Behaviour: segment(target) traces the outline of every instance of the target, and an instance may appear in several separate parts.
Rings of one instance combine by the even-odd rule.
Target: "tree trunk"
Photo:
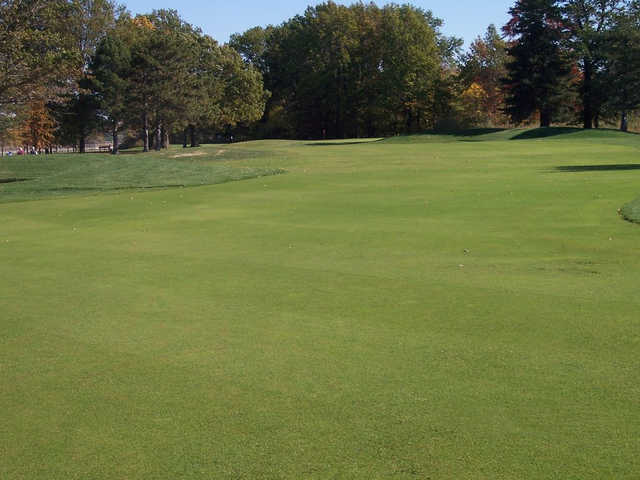
[[[161,123],[158,123],[155,130],[155,135],[154,146],[156,151],[160,151],[162,147],[162,127]]]
[[[548,109],[543,109],[540,113],[540,127],[543,128],[550,127],[551,125],[551,111]]]
[[[584,58],[584,71],[582,95],[583,107],[583,125],[585,129],[589,129],[593,128],[593,120],[594,114],[591,102],[592,102],[592,67],[591,60],[587,58]]]
[[[189,126],[190,131],[191,141],[191,147],[198,147],[199,145],[197,139],[197,133],[196,128],[193,124]]]
[[[620,130],[624,132],[628,132],[628,115],[626,110],[621,111],[621,119]]]
[[[119,143],[117,122],[113,122],[112,134],[113,144],[111,153],[116,156],[119,152]]]
[[[183,134],[183,148],[187,148],[188,144],[188,138],[189,128],[187,127],[185,127]]]
[[[169,128],[167,127],[163,127],[162,130],[162,143],[161,145],[162,149],[168,149],[170,144]]]
[[[82,153],[80,154],[86,153],[86,138],[84,134],[82,133],[81,133],[78,139],[79,149],[79,153]]]
[[[148,113],[145,111],[143,114],[143,151],[145,152],[149,152],[149,124]]]
[[[596,111],[596,115],[595,113],[593,121],[593,125],[597,130],[599,127],[599,115]]]

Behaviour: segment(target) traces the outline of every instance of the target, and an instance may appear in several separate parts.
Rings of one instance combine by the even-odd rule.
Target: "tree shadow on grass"
[[[511,140],[525,140],[543,138],[547,138],[556,136],[572,134],[584,131],[583,129],[574,127],[549,127],[545,128],[538,128],[527,130],[523,132],[512,137]]]
[[[447,136],[456,137],[462,141],[476,141],[472,139],[476,137],[498,133],[508,130],[504,128],[474,128],[470,129],[455,130],[441,129],[429,130],[414,134],[400,135],[400,137],[406,137],[426,135]],[[389,137],[393,139],[397,137]]]
[[[385,141],[403,143],[421,143],[432,140],[441,141],[478,142],[488,140],[484,137],[510,130],[505,128],[473,128],[469,129],[456,130],[452,129],[432,129],[410,134],[405,134],[387,137],[383,139]]]
[[[371,139],[373,140],[353,141],[342,141],[338,140],[334,141],[318,141],[312,142],[305,144],[308,146],[316,146],[320,147],[325,146],[335,146],[358,145],[364,145],[379,142],[383,139]]]
[[[0,184],[4,184],[20,182],[24,182],[30,180],[26,178],[0,178]]]
[[[555,171],[568,173],[579,172],[613,171],[619,171],[640,170],[640,164],[612,164],[610,165],[577,165],[561,166],[555,167]]]
[[[447,130],[437,130],[426,132],[427,133],[435,134],[440,135],[450,135],[460,137],[472,137],[502,132],[508,129],[503,128],[472,128],[474,129],[454,130],[449,131]]]

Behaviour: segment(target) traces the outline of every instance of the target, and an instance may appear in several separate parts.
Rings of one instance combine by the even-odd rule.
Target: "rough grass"
[[[640,196],[634,200],[624,205],[621,211],[622,216],[628,221],[636,223],[640,223]]]
[[[0,204],[0,479],[294,478],[569,479],[636,479],[640,468],[639,272],[638,226],[621,220],[616,210],[639,192],[640,170],[624,167],[638,164],[638,136],[573,133],[528,140],[452,141],[450,136],[409,143],[386,141],[354,145],[311,145],[307,142],[257,142],[230,146],[224,155],[235,168],[285,169],[289,174],[203,187],[72,197]]]
[[[185,152],[181,148],[160,154],[142,155],[125,154],[114,156],[106,154],[76,155],[24,156],[5,157],[0,160],[0,202],[42,198],[49,196],[95,193],[119,190],[182,187],[215,184],[282,173],[278,170],[237,166],[230,162],[231,158],[224,158],[212,149],[189,149]],[[191,156],[180,157],[186,154]]]

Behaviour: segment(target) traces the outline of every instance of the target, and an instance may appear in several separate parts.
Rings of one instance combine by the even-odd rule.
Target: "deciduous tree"
[[[475,118],[481,125],[504,125],[507,121],[504,115],[505,101],[504,96],[503,81],[507,74],[507,64],[508,58],[507,43],[500,35],[494,25],[490,25],[483,37],[479,37],[470,45],[469,50],[462,58],[462,63],[459,75],[462,83],[463,99],[463,104],[467,105],[469,97],[477,99],[478,87],[485,93],[479,97],[483,100],[479,106],[480,110]]]

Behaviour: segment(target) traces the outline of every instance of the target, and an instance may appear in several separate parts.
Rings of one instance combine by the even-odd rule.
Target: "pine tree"
[[[603,90],[606,95],[603,107],[608,110],[611,116],[620,115],[620,128],[623,132],[628,130],[628,112],[640,108],[640,4],[634,1],[627,10],[619,12],[616,16],[613,25],[606,33],[603,44],[603,84],[607,86]]]
[[[131,53],[120,26],[111,32],[98,46],[90,65],[90,88],[94,94],[101,114],[107,121],[111,127],[112,139],[112,154],[119,154],[119,133],[125,122],[128,112],[128,102],[130,85],[129,76],[132,68],[131,59]]]
[[[604,93],[608,90],[606,86],[605,64],[606,46],[608,34],[625,2],[620,0],[566,0],[563,5],[564,21],[569,30],[568,45],[576,57],[581,73],[579,84],[579,89],[582,105],[583,126],[587,129],[592,128],[597,119],[602,106],[606,100]]]
[[[529,119],[535,114],[539,114],[541,128],[550,126],[554,115],[558,113],[567,96],[571,69],[567,54],[562,50],[562,41],[565,35],[562,22],[561,10],[557,0],[518,0],[509,12],[512,17],[511,21],[504,27],[504,33],[514,41],[507,51],[512,58],[507,64],[507,77],[504,82],[506,93],[506,111],[515,123],[520,123]]]

